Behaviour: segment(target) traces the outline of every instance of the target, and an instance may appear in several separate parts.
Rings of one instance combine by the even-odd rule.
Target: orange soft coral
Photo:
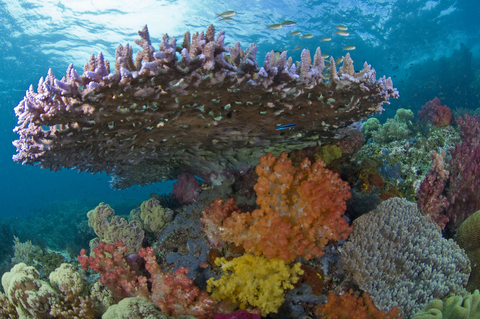
[[[347,238],[352,229],[342,217],[346,208],[346,201],[350,196],[348,184],[340,179],[338,175],[325,168],[325,163],[319,158],[312,166],[308,158],[297,166],[292,166],[287,154],[283,153],[277,158],[270,153],[266,156],[262,156],[256,170],[259,177],[257,183],[254,188],[257,195],[257,203],[261,207],[251,213],[243,213],[235,212],[225,220],[220,230],[223,238],[238,245],[243,244],[246,251],[259,255],[264,254],[268,259],[277,258],[286,261],[294,261],[299,255],[309,259],[323,255],[323,249],[328,242]]]
[[[332,293],[329,294],[328,301],[327,303],[317,307],[317,313],[322,316],[319,318],[332,319],[349,319],[353,318],[358,319],[401,319],[400,315],[400,310],[396,307],[386,313],[377,309],[369,295],[365,293],[360,298],[358,295],[354,295],[352,289],[348,292],[341,296],[337,296]]]

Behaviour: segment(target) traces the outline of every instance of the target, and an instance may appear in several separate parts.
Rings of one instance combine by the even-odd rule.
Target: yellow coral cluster
[[[272,312],[276,313],[283,302],[285,298],[285,289],[292,289],[294,284],[298,281],[299,277],[303,272],[300,267],[300,262],[291,267],[283,261],[278,259],[268,259],[264,257],[247,254],[229,261],[222,257],[215,260],[215,264],[222,267],[224,274],[220,279],[215,281],[213,277],[207,281],[207,291],[212,292],[212,297],[216,300],[230,299],[233,303],[238,303],[241,309],[251,306],[260,308],[263,317]]]

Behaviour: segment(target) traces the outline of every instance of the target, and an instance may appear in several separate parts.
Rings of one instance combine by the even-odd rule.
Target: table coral
[[[233,212],[231,216],[227,218],[219,229],[223,238],[238,245],[243,245],[246,251],[259,255],[264,254],[268,259],[276,258],[286,261],[294,261],[299,255],[309,259],[323,255],[324,246],[330,241],[336,241],[347,238],[352,229],[342,216],[346,209],[346,201],[350,196],[348,184],[340,179],[338,175],[325,168],[325,164],[320,158],[312,165],[307,158],[297,166],[292,166],[287,154],[283,153],[277,158],[270,153],[266,156],[262,156],[256,170],[259,177],[255,186],[257,197],[257,204],[261,207],[251,213]]]
[[[247,254],[229,261],[222,257],[216,259],[215,263],[222,268],[224,274],[219,280],[215,280],[212,276],[207,282],[207,291],[212,293],[212,297],[217,300],[228,299],[235,303],[239,304],[240,308],[245,308],[249,306],[257,307],[261,309],[262,316],[266,316],[269,313],[276,312],[285,299],[285,290],[293,288],[299,277],[303,272],[300,267],[300,263],[295,264],[292,268],[283,261]]]
[[[356,73],[349,52],[344,56],[342,66],[338,68],[333,57],[327,70],[319,47],[313,53],[306,49],[301,52],[301,61],[297,64],[283,52],[277,58],[274,51],[267,52],[262,66],[256,60],[257,46],[253,44],[243,50],[238,42],[232,46],[225,46],[223,31],[217,33],[211,24],[205,32],[184,35],[182,44],[178,46],[176,37],[163,36],[158,51],[154,49],[146,26],[138,33],[142,39],[135,41],[142,49],[133,61],[133,48],[128,44],[118,46],[113,64],[105,60],[102,53],[91,56],[81,75],[70,64],[64,78],[58,79],[50,69],[47,76],[39,81],[37,91],[31,85],[24,98],[15,109],[19,124],[14,130],[20,138],[12,143],[17,147],[17,154],[12,157],[16,162],[38,166],[55,171],[65,167],[94,173],[103,171],[116,176],[112,181],[112,187],[121,188],[174,179],[184,170],[217,185],[234,173],[254,165],[260,156],[268,151],[277,153],[316,145],[319,139],[326,143],[334,141],[338,129],[383,110],[382,104],[399,95],[390,78],[376,79],[376,72],[367,63]],[[297,124],[289,130],[277,130],[278,125]]]

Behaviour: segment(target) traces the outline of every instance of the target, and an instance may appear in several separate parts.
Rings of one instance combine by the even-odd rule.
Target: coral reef
[[[91,250],[101,241],[112,244],[119,241],[125,244],[127,254],[137,253],[141,247],[144,236],[144,232],[141,225],[135,221],[128,222],[125,219],[118,216],[112,216],[116,213],[108,204],[100,203],[96,208],[88,212],[87,215],[89,221],[88,224],[95,232],[98,238],[93,239],[90,243]]]
[[[442,214],[450,204],[446,197],[442,195],[445,187],[445,183],[448,179],[450,172],[445,170],[445,163],[444,159],[445,155],[444,151],[440,154],[432,150],[432,165],[429,173],[425,177],[417,191],[417,203],[422,214],[430,216],[439,226],[443,230],[450,219],[446,215]]]
[[[364,293],[362,296],[355,295],[352,290],[340,296],[337,296],[332,293],[329,294],[327,303],[318,307],[317,312],[324,318],[349,319],[353,318],[358,319],[401,319],[400,315],[400,310],[396,307],[395,307],[387,313],[384,311],[380,311],[374,304],[369,295]]]
[[[294,284],[299,280],[298,275],[303,273],[298,262],[292,268],[280,260],[246,254],[242,256],[229,261],[222,257],[215,260],[215,263],[222,268],[224,274],[219,280],[209,279],[208,282],[207,291],[212,293],[212,297],[216,300],[228,299],[235,303],[239,304],[240,308],[245,308],[251,306],[260,308],[263,317],[272,312],[276,312],[285,299],[284,291],[287,289],[292,289]]]
[[[462,142],[461,144],[456,144],[455,149],[451,151],[450,170],[450,176],[447,194],[450,205],[446,212],[451,222],[448,226],[452,234],[461,225],[463,221],[480,208],[480,124],[479,117],[471,117],[467,115],[463,118],[459,117],[456,123],[460,126]]]
[[[480,295],[478,289],[473,292],[474,293],[463,296],[452,296],[444,300],[436,299],[430,302],[426,308],[416,313],[413,317],[413,319],[476,319],[480,318]]]
[[[167,208],[163,208],[160,203],[160,201],[154,198],[152,198],[143,202],[140,207],[141,212],[140,217],[143,223],[145,229],[150,232],[157,232],[163,229],[166,223],[170,222],[173,217],[173,211]]]
[[[479,210],[467,218],[460,226],[457,230],[455,237],[455,239],[459,246],[465,250],[471,262],[471,266],[472,270],[470,276],[467,287],[466,287],[468,291],[472,292],[480,287],[480,210]]]
[[[180,203],[184,204],[188,204],[192,202],[197,199],[202,189],[201,188],[197,180],[194,175],[183,172],[177,178],[177,182],[173,184],[173,190],[172,192]]]
[[[378,126],[378,130],[372,133],[372,137],[375,141],[379,142],[386,143],[398,140],[402,140],[412,135],[412,131],[409,127],[414,116],[412,111],[400,108],[397,111],[394,119],[387,119],[386,123]]]
[[[255,189],[257,196],[257,204],[261,207],[252,212],[244,213],[233,212],[231,216],[225,219],[222,225],[219,229],[223,238],[238,245],[243,245],[246,251],[259,255],[264,254],[268,259],[276,258],[286,261],[294,261],[299,255],[309,259],[322,255],[324,246],[330,241],[336,241],[347,238],[352,229],[343,217],[346,207],[345,200],[350,197],[348,184],[340,179],[338,175],[325,168],[325,164],[320,158],[312,165],[307,158],[294,168],[286,153],[282,153],[278,158],[270,154],[262,156],[256,170],[259,177]]]
[[[451,110],[446,105],[442,106],[439,99],[436,96],[434,99],[429,101],[424,105],[422,107],[418,114],[420,120],[425,119],[428,123],[436,126],[437,127],[443,127],[449,125],[452,118]]]
[[[134,41],[143,48],[133,62],[131,45],[118,46],[115,58],[114,72],[110,72],[110,63],[100,54],[91,56],[81,77],[70,64],[64,78],[58,80],[50,69],[46,77],[39,80],[36,93],[31,85],[24,98],[15,109],[19,124],[14,130],[20,138],[13,142],[18,151],[12,158],[19,163],[35,165],[55,171],[65,167],[94,173],[103,171],[116,176],[112,181],[112,187],[121,188],[174,179],[184,170],[216,185],[234,173],[254,165],[266,150],[277,153],[316,145],[319,139],[326,143],[334,141],[336,130],[383,110],[382,104],[399,96],[390,78],[376,79],[376,72],[366,62],[359,72],[354,71],[353,61],[347,52],[339,69],[332,57],[327,70],[319,47],[313,55],[305,48],[301,54],[301,62],[297,64],[283,52],[277,59],[273,51],[266,54],[263,66],[259,66],[256,60],[257,47],[253,44],[244,51],[238,43],[231,47],[224,45],[225,35],[223,31],[215,35],[215,28],[211,24],[205,33],[185,33],[182,45],[177,52],[177,39],[163,35],[158,52],[153,48],[146,25],[139,33],[141,40]],[[289,130],[277,130],[278,126],[289,123],[297,124]],[[329,72],[329,81],[322,75],[325,70]]]
[[[397,305],[405,318],[409,318],[435,298],[442,298],[451,293],[464,294],[470,271],[470,263],[464,251],[452,240],[448,240],[443,238],[438,226],[428,216],[423,216],[415,204],[399,198],[392,198],[383,202],[373,211],[360,217],[353,222],[353,231],[348,240],[344,245],[341,255],[344,268],[352,273],[355,280],[363,291],[367,292],[380,310],[388,310]]]

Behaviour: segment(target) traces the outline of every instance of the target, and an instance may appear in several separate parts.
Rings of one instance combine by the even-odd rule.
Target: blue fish
[[[293,124],[289,124],[277,126],[276,130],[281,130],[286,129],[292,127],[296,125],[296,123],[291,123]]]

